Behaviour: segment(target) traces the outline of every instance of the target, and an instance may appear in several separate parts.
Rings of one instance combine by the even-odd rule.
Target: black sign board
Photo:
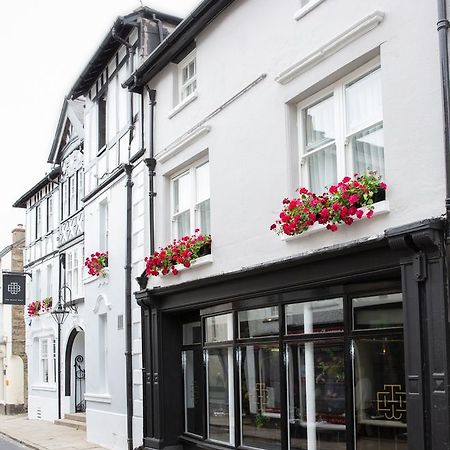
[[[13,274],[3,273],[3,304],[14,305],[25,305],[26,293],[26,289],[25,274]]]

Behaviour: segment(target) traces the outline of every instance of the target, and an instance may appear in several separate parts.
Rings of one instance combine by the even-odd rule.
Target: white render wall
[[[86,334],[86,364],[89,369],[86,373],[87,425],[87,440],[108,448],[119,450],[126,447],[126,389],[125,366],[125,335],[126,331],[125,314],[126,212],[126,177],[123,173],[106,190],[85,204],[85,255],[87,256],[99,250],[99,209],[102,202],[108,202],[108,237],[109,263],[106,277],[89,277],[84,269]],[[145,228],[146,168],[142,162],[137,164],[133,172],[133,195],[132,264],[133,268],[132,283],[132,290],[136,290],[134,278],[143,272],[142,262],[145,255]],[[140,309],[132,295],[132,347],[134,402],[134,446],[142,444],[142,411],[140,319]],[[99,365],[105,353],[105,348],[100,348],[102,340],[98,338],[100,315],[106,315],[107,331],[105,380],[101,378]],[[118,315],[123,315],[123,329],[118,329]],[[103,427],[108,422],[108,428]]]
[[[271,2],[248,0],[234,3],[197,38],[197,64],[198,98],[170,119],[170,113],[176,103],[173,89],[177,66],[170,64],[148,86],[157,91],[155,141],[157,157],[209,114],[262,74],[268,76],[203,125],[211,129],[164,162],[158,161],[156,183],[156,245],[165,245],[171,241],[170,233],[168,181],[171,174],[205,152],[209,153],[211,177],[211,225],[213,240],[213,263],[184,271],[176,277],[170,276],[151,280],[155,284],[168,285],[237,270],[314,251],[323,248],[382,234],[387,228],[442,215],[444,211],[445,183],[439,63],[435,8],[420,2],[413,7],[405,0],[394,2],[379,0],[364,2],[353,0],[326,0],[298,21],[293,18],[300,5],[298,0]],[[281,200],[292,195],[302,181],[299,176],[296,119],[296,104],[377,56],[381,61],[386,178],[388,192],[389,212],[332,233],[326,230],[283,241],[268,229],[281,210]],[[326,43],[377,11],[385,18],[371,30],[349,42],[341,49],[302,73],[285,85],[274,80],[288,68],[316,51]]]

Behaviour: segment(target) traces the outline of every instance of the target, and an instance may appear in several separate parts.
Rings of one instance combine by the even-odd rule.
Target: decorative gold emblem
[[[402,391],[402,385],[388,385],[384,385],[384,391],[377,392],[377,408],[378,412],[384,415],[387,420],[400,420],[404,418],[404,413],[406,413],[406,393]]]

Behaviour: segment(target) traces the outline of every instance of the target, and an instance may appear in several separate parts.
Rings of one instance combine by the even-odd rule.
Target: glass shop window
[[[323,449],[346,450],[346,388],[345,381],[344,348],[343,342],[325,342],[321,340],[314,342],[296,343],[288,346],[288,413],[290,444],[290,450],[312,450]]]
[[[356,450],[370,450],[374,448],[385,449],[408,450],[407,437],[406,397],[403,336],[399,335],[390,337],[368,337],[354,339],[354,390]]]
[[[397,294],[381,295],[370,297],[352,299],[352,303],[354,326],[354,330],[375,329],[397,327],[403,327],[402,295],[398,292]]]
[[[206,318],[205,323],[206,343],[210,343],[231,341],[233,338],[233,325],[232,314],[226,314],[222,315],[216,316]]]
[[[183,344],[182,359],[184,379],[184,403],[185,425],[185,432],[199,436],[204,435],[203,418],[204,391],[203,372],[203,353],[201,337],[201,322],[193,322],[183,325]]]
[[[264,308],[245,311],[240,311],[238,314],[239,330],[239,338],[253,338],[265,336],[273,336],[279,334],[279,326],[278,307],[267,307],[269,308]]]
[[[286,334],[290,335],[338,332],[343,332],[344,328],[343,309],[343,301],[340,297],[336,299],[332,299],[315,301],[303,303],[291,304],[286,306]]]
[[[280,382],[280,367],[279,348],[278,344],[253,344],[240,348],[240,381],[241,413],[241,437],[242,445],[270,450],[281,449],[281,405]]]

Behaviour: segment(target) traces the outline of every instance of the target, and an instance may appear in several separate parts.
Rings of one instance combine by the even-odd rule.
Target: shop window
[[[280,382],[280,363],[278,343],[274,344],[254,344],[240,348],[240,384],[241,406],[241,439],[244,446],[267,449],[281,449],[281,405]]]
[[[326,300],[287,305],[286,308],[286,332],[288,335],[338,332],[343,332],[343,299],[330,299]]]
[[[230,444],[234,444],[234,400],[233,377],[233,349],[229,347],[208,349],[207,354],[207,387],[208,409],[208,439]]]
[[[355,173],[363,174],[369,171],[376,171],[379,175],[384,176],[384,143],[381,86],[381,68],[369,65],[322,91],[299,106],[301,154],[301,175],[302,183],[318,194],[324,192],[326,186],[334,184],[345,176]]]
[[[354,330],[373,329],[397,327],[402,327],[403,323],[402,298],[401,294],[393,294],[389,295],[384,295],[362,298],[358,298],[352,299],[352,303],[354,326]]]
[[[289,433],[291,450],[315,449],[328,447],[334,450],[346,450],[346,396],[344,354],[343,342],[324,342],[319,340],[314,342],[288,345],[288,358],[289,362],[288,377]]]
[[[192,166],[171,179],[171,191],[172,205],[171,209],[172,229],[172,234],[174,239],[178,239],[186,235],[194,233],[195,229],[200,229],[201,234],[210,234],[210,187],[209,162],[205,161]]]
[[[201,334],[201,322],[194,322],[183,325],[183,349],[182,353],[184,390],[185,432],[193,435],[202,436],[204,433],[203,420],[204,391],[203,372],[203,354]]]
[[[356,416],[355,420],[356,450],[369,450],[375,447],[380,448],[391,448],[401,450],[407,450],[406,395],[404,361],[403,357],[404,351],[403,337],[401,335],[385,337],[369,337],[354,339],[354,352],[355,380],[354,391]]]
[[[264,336],[271,336],[278,335],[279,331],[278,307],[270,307],[268,308],[264,308],[246,311],[242,311],[238,313],[239,331],[239,338],[254,338]]]
[[[386,294],[338,298],[275,305],[208,316],[201,321],[184,324],[182,332],[183,338],[182,359],[184,379],[184,401],[185,433],[232,447],[245,447],[269,450],[281,450],[284,438],[289,450],[344,450],[351,447],[357,450],[369,450],[373,448],[407,450],[405,376],[402,319],[402,294]],[[354,432],[348,434],[349,426]]]

